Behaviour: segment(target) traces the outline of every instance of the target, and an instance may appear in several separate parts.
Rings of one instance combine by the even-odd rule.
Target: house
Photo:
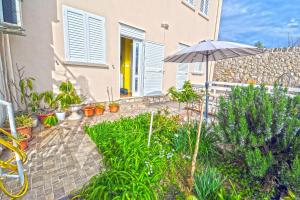
[[[0,0],[1,22],[2,26],[1,42],[6,48],[1,50],[2,69],[6,69],[15,80],[16,66],[25,66],[26,76],[35,77],[38,91],[57,89],[57,84],[61,81],[69,79],[73,82],[80,93],[86,96],[92,101],[107,101],[107,89],[112,90],[114,99],[133,97],[150,96],[164,94],[172,85],[181,88],[185,80],[190,80],[194,83],[204,83],[204,68],[201,63],[193,64],[184,64],[164,63],[163,58],[181,49],[205,39],[217,39],[219,30],[222,0],[86,0],[82,1],[76,0],[49,0],[45,1],[37,0]]]

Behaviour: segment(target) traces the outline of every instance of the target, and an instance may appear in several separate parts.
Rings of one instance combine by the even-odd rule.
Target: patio
[[[173,102],[159,102],[155,103],[156,99],[153,102],[146,105],[143,101],[139,103],[135,102],[124,103],[121,107],[119,113],[114,114],[107,112],[102,116],[95,116],[91,118],[84,118],[79,121],[66,121],[53,128],[43,130],[39,127],[33,132],[34,138],[30,143],[27,152],[28,160],[25,167],[29,177],[29,188],[26,195],[21,199],[33,200],[69,199],[68,195],[73,192],[79,189],[93,176],[97,174],[104,169],[101,160],[101,155],[97,150],[96,146],[84,132],[83,128],[85,124],[91,124],[98,123],[105,120],[115,120],[123,116],[134,116],[140,113],[149,112],[165,107],[169,108],[171,112],[178,113],[178,104]],[[12,190],[16,187],[14,181],[7,183]],[[9,199],[2,192],[0,199]]]

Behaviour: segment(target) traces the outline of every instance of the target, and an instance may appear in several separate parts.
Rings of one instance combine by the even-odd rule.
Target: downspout
[[[2,65],[4,69],[5,75],[5,82],[7,93],[8,93],[6,98],[7,98],[8,101],[13,102],[14,102],[14,97],[17,98],[16,91],[11,85],[11,82],[15,82],[14,73],[12,62],[10,44],[9,35],[7,34],[2,34],[2,43],[3,57],[2,61],[3,61]],[[13,104],[14,110],[15,108],[15,104]],[[16,99],[15,99],[16,101],[18,100]]]

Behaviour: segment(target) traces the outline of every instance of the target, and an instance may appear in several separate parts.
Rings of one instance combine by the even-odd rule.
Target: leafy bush
[[[163,196],[168,181],[168,173],[172,168],[172,161],[175,157],[171,144],[171,139],[173,131],[177,129],[178,123],[174,117],[167,117],[160,113],[155,115],[152,138],[151,141],[151,147],[149,148],[147,143],[150,120],[150,114],[143,114],[133,118],[123,118],[114,122],[106,122],[90,127],[85,127],[86,131],[99,148],[100,152],[104,155],[104,159],[107,170],[91,179],[90,183],[85,186],[82,191],[82,197],[86,199],[111,199],[115,198],[134,199],[157,199]]]
[[[251,85],[247,87],[235,87],[227,98],[221,98],[219,102],[219,110],[217,115],[218,123],[215,130],[219,137],[221,143],[223,144],[224,156],[246,168],[253,180],[259,180],[271,189],[277,187],[272,184],[274,179],[278,186],[281,184],[281,180],[291,171],[290,167],[284,168],[287,170],[281,170],[286,166],[290,166],[290,164],[296,157],[300,155],[300,96],[293,97],[287,96],[287,90],[275,84],[272,94],[268,93],[267,87],[262,86],[257,88]],[[292,186],[295,191],[299,190],[300,185]]]
[[[199,200],[216,199],[217,193],[219,190],[223,181],[222,176],[218,171],[216,168],[206,167],[204,170],[195,174],[195,193],[196,193]]]
[[[32,127],[33,123],[33,121],[31,117],[28,115],[22,114],[20,115],[16,115],[15,118],[15,122],[16,128],[25,127]],[[8,118],[5,122],[5,126],[4,124],[5,127],[10,127],[9,120]]]
[[[58,124],[58,120],[56,116],[54,115],[50,115],[46,117],[43,122],[44,124],[50,127],[54,126]]]

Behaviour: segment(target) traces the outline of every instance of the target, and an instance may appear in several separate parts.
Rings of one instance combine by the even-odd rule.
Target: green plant
[[[49,110],[53,110],[57,108],[57,101],[55,96],[53,92],[51,91],[46,91],[40,94],[40,99],[43,99],[44,105],[45,106],[44,109]]]
[[[50,127],[54,126],[58,124],[58,120],[56,116],[54,115],[50,115],[45,118],[43,123],[48,126]]]
[[[176,122],[173,117],[167,116],[162,112],[155,115],[155,119],[153,125],[153,134],[151,140],[151,145],[149,148],[147,143],[148,137],[150,118],[150,114],[142,114],[133,118],[125,118],[112,122],[104,122],[91,127],[85,127],[85,130],[96,144],[100,151],[104,156],[105,165],[107,166],[107,170],[91,179],[91,180],[83,189],[81,194],[84,199],[147,199],[161,199],[164,195],[168,183],[170,182],[169,175],[172,171],[174,163],[172,162],[178,157],[172,148],[171,140],[174,136],[173,132],[176,127]]]
[[[195,180],[194,187],[195,193],[197,196],[199,200],[215,199],[220,188],[222,184],[223,180],[222,176],[218,171],[216,168],[206,167],[203,171],[197,172],[195,175]]]
[[[109,103],[109,106],[119,106],[121,104],[117,103],[119,102],[113,101]]]
[[[219,200],[241,200],[243,199],[241,194],[236,191],[236,187],[229,179],[230,184],[230,188],[228,189],[226,189],[223,187],[222,186],[217,195],[217,196]]]
[[[96,106],[96,108],[103,109],[105,108],[105,104],[103,103],[97,103]]]
[[[183,86],[182,90],[178,90],[174,87],[169,88],[168,93],[168,94],[172,100],[177,101],[179,104],[180,106],[180,103],[185,103],[186,105],[186,107],[188,108],[190,104],[191,104],[200,99],[201,96],[195,91],[193,89],[192,85],[190,81],[186,81]],[[187,109],[187,113],[188,120],[189,122],[189,110]]]
[[[281,172],[283,175],[282,179],[284,183],[288,186],[294,191],[298,194],[300,194],[300,188],[299,190],[300,180],[300,159],[298,154],[295,159],[294,159],[290,165],[286,165],[282,170]]]
[[[40,108],[40,106],[41,98],[42,98],[40,94],[36,92],[31,92],[29,96],[29,102],[28,106],[30,107],[32,113],[33,113],[37,112]]]
[[[273,157],[271,152],[268,152],[268,155],[262,155],[261,151],[260,150],[256,148],[255,150],[250,150],[246,151],[245,156],[245,158],[246,162],[250,169],[250,173],[254,176],[256,177],[260,177],[260,178],[265,176],[268,170],[272,164],[273,162]]]
[[[17,133],[17,138],[16,139],[20,141],[23,141],[28,139],[28,137],[24,135]]]
[[[15,122],[16,128],[25,127],[32,127],[33,123],[33,121],[31,117],[28,115],[22,114],[20,115],[16,115],[15,118]],[[8,118],[5,122],[5,127],[9,127],[10,125],[9,126],[9,121]]]
[[[273,190],[277,188],[275,184],[271,180],[279,180],[278,184],[282,184],[282,180],[291,169],[281,170],[295,159],[299,155],[300,149],[300,96],[291,97],[287,95],[287,90],[275,84],[272,93],[268,92],[267,88],[263,86],[257,87],[251,85],[247,87],[234,87],[227,98],[221,97],[219,103],[219,107],[217,115],[218,123],[215,127],[215,133],[217,134],[222,145],[228,147],[222,149],[225,157],[233,163],[239,163],[240,166],[245,168],[253,183],[256,179],[264,182],[264,189]],[[295,191],[299,191],[299,184],[296,188]]]
[[[77,95],[76,91],[73,85],[70,81],[65,81],[67,82],[62,82],[59,87],[59,93],[56,98],[55,101],[59,103],[59,106],[61,110],[63,110],[67,109],[70,105],[75,104],[79,104],[81,103],[81,99],[79,95]]]

